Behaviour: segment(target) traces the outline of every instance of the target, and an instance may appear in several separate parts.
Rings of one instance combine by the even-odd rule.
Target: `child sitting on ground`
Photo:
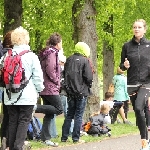
[[[120,109],[122,111],[121,107],[123,106],[123,102],[118,102],[113,100],[114,96],[115,95],[111,92],[106,92],[105,95],[105,99],[99,103],[101,104],[99,105],[107,104],[111,107],[110,108],[109,114],[111,118],[111,122],[112,124],[117,120],[117,116],[119,112]]]
[[[88,134],[95,136],[99,136],[103,134],[108,134],[109,136],[111,135],[110,132],[111,130],[106,125],[111,123],[111,119],[109,115],[110,108],[108,104],[105,104],[101,105],[100,111],[97,111],[99,112],[93,114],[90,118],[89,120],[91,120],[84,125],[84,129],[87,133]]]

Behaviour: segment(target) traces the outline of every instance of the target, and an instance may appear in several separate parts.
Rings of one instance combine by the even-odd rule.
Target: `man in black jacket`
[[[74,119],[74,127],[72,135],[72,138],[73,142],[84,142],[80,140],[79,141],[80,135],[80,130],[82,122],[82,119],[86,104],[87,98],[90,94],[90,89],[92,85],[93,75],[91,66],[87,57],[90,55],[90,49],[88,45],[86,43],[82,42],[78,42],[75,46],[75,53],[67,59],[64,68],[64,86],[65,86],[68,97],[68,110],[67,115],[64,121],[64,123],[62,127],[62,135],[61,140],[62,142],[66,142],[68,138],[69,134],[69,131],[71,124],[72,119]]]

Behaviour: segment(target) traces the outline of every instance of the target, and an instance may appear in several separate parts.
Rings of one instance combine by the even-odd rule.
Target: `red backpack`
[[[25,50],[21,52],[18,54],[14,55],[12,54],[12,50],[8,50],[8,56],[4,57],[3,63],[2,74],[3,81],[6,89],[7,94],[10,100],[11,98],[11,92],[13,93],[17,93],[21,91],[22,89],[21,96],[23,91],[23,90],[27,85],[28,84],[31,77],[27,80],[27,78],[25,76],[25,71],[23,67],[22,68],[22,63],[21,56],[24,55],[24,54],[29,52],[29,50]],[[20,95],[19,98],[21,97]]]

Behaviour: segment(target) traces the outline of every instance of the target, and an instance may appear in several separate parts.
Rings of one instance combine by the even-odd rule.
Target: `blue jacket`
[[[25,76],[26,76],[28,80],[32,74],[31,80],[30,78],[28,85],[23,89],[22,95],[18,101],[16,102],[17,99],[20,93],[11,93],[11,99],[9,100],[7,93],[6,95],[6,90],[4,87],[4,101],[5,105],[11,105],[13,102],[15,106],[16,105],[35,105],[37,102],[37,93],[41,92],[44,88],[43,81],[43,74],[39,60],[37,55],[32,52],[27,52],[29,53],[26,53],[22,56],[21,57],[22,63],[25,70]],[[24,50],[30,50],[30,47],[27,45],[19,45],[21,46],[14,45],[14,47],[12,50],[13,52],[18,53],[19,53]],[[3,59],[3,56],[0,61],[0,64]],[[7,56],[7,53],[6,54]],[[14,103],[15,102],[17,103]]]
[[[127,92],[127,77],[125,75],[121,74],[118,74],[113,77],[114,91],[114,100],[121,101],[123,101],[130,100],[129,96]]]

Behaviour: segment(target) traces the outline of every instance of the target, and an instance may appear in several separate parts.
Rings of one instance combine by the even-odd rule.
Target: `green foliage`
[[[4,35],[3,34],[3,28],[4,14],[4,6],[3,8],[4,4],[4,1],[2,0],[0,2],[0,11],[1,9],[0,14],[0,36]]]
[[[103,59],[102,53],[103,49],[103,40],[108,41],[109,45],[113,45],[114,50],[115,54],[115,67],[119,66],[120,58],[120,54],[123,43],[127,41],[132,38],[132,25],[135,20],[139,18],[142,18],[146,20],[148,25],[150,24],[149,8],[150,2],[149,0],[123,0],[125,1],[119,0],[116,1],[112,0],[108,0],[102,1],[96,0],[92,1],[92,5],[96,8],[97,15],[96,16],[96,25],[98,37],[98,43],[97,47],[98,57],[98,67],[101,75]],[[73,28],[72,21],[72,15],[78,15],[76,14],[72,14],[72,7],[75,0],[65,1],[67,0],[43,0],[42,2],[39,0],[33,1],[35,0],[23,0],[23,25],[30,33],[30,43],[31,47],[35,52],[46,46],[45,45],[46,41],[53,32],[58,32],[62,35],[63,41],[63,46],[65,55],[69,56],[72,52],[74,48],[74,42],[72,39]],[[0,0],[0,10],[2,10],[0,14],[0,20],[2,27],[0,31],[1,36],[3,32],[4,11],[3,13],[4,4],[4,0]],[[78,5],[83,5],[85,2],[85,0],[80,1],[76,0],[76,2],[81,3]],[[146,34],[147,38],[150,38],[150,30],[148,30]],[[113,28],[113,30],[106,30],[107,26]],[[89,16],[89,19],[93,18],[93,16]],[[112,19],[109,18],[112,16]]]
[[[113,44],[114,50],[114,56],[115,67],[119,66],[120,60],[120,55],[122,47],[124,43],[125,42],[132,38],[133,34],[132,33],[132,25],[135,20],[140,19],[142,18],[146,20],[148,25],[150,24],[149,8],[148,7],[150,3],[150,1],[146,0],[145,1],[139,0],[127,0],[121,1],[123,0],[113,1],[115,0],[100,1],[96,0],[97,20],[97,32],[99,36],[98,47],[98,53],[99,59],[98,57],[99,66],[99,70],[101,70],[102,64],[102,53],[103,49],[102,45],[104,40],[109,41],[109,45]],[[113,34],[106,32],[107,31],[102,29],[104,29],[104,24],[106,23],[110,24],[112,23],[113,29]],[[109,22],[108,23],[109,18],[112,14],[113,16],[113,22]],[[149,38],[150,40],[150,31],[148,30],[146,34],[147,38]]]
[[[48,0],[40,1],[36,1],[24,0],[24,18],[23,16],[24,22],[24,26],[29,30],[31,38],[30,44],[32,49],[36,51],[38,50],[36,49],[35,48],[37,43],[35,43],[37,37],[35,36],[36,34],[37,29],[38,30],[40,34],[40,41],[42,45],[42,47],[46,47],[45,46],[46,41],[53,32],[57,32],[61,34],[63,39],[63,45],[66,56],[67,55],[66,51],[71,52],[71,49],[73,49],[72,32],[71,16],[72,17],[71,7],[73,3],[73,1],[65,2],[67,1]]]

